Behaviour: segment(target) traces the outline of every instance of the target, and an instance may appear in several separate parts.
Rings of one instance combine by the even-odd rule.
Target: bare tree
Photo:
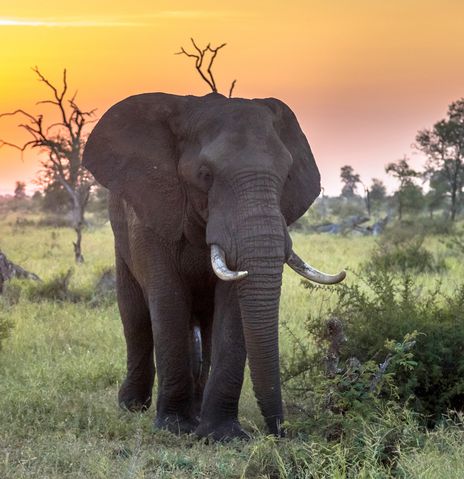
[[[181,49],[176,55],[185,55],[188,57],[195,59],[195,67],[201,77],[209,86],[214,93],[218,92],[212,69],[214,61],[220,49],[226,46],[226,42],[215,48],[211,47],[210,43],[204,48],[200,48],[196,43],[192,37],[191,41],[195,51],[194,53],[187,52],[182,46]],[[229,98],[231,98],[237,80],[233,80],[229,90]],[[209,56],[209,61],[207,60]]]
[[[22,109],[18,109],[12,112],[0,114],[0,117],[20,115],[26,120],[18,126],[27,132],[30,139],[23,144],[19,145],[0,140],[0,146],[9,146],[18,149],[23,153],[27,148],[37,149],[42,153],[46,154],[47,158],[42,161],[43,170],[40,174],[40,179],[43,184],[48,185],[54,182],[58,182],[66,192],[70,200],[72,215],[72,225],[76,233],[76,240],[73,244],[76,263],[82,263],[84,259],[81,248],[82,234],[85,223],[84,217],[94,179],[82,166],[82,155],[86,138],[86,127],[92,120],[95,110],[84,111],[79,108],[76,102],[76,93],[70,98],[68,94],[67,71],[63,69],[62,85],[61,89],[56,88],[35,66],[33,70],[38,77],[39,81],[46,85],[52,94],[52,98],[40,101],[36,104],[51,104],[60,116],[58,121],[45,126],[43,114],[34,115]]]

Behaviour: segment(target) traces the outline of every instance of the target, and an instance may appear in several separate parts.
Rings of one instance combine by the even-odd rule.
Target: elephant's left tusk
[[[339,273],[335,275],[330,275],[319,271],[306,263],[300,258],[292,251],[287,263],[292,269],[305,278],[320,284],[335,284],[340,282],[344,280],[346,276],[346,272],[343,270]]]
[[[244,278],[248,275],[248,271],[231,271],[227,266],[225,259],[225,253],[221,247],[215,244],[211,244],[211,261],[213,270],[217,277],[225,281],[232,281],[239,280]]]

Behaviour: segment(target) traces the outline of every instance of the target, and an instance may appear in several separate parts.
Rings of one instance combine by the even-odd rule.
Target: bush
[[[286,363],[291,364],[289,377],[302,389],[314,390],[314,386],[307,380],[314,378],[314,367],[309,364],[319,357],[319,364],[326,353],[327,343],[325,329],[327,314],[336,316],[342,320],[347,341],[340,347],[340,363],[349,362],[356,358],[360,365],[354,373],[357,377],[356,381],[348,385],[348,395],[354,398],[353,404],[344,405],[345,410],[351,410],[358,413],[369,406],[365,397],[366,382],[374,377],[376,365],[384,362],[396,350],[396,363],[389,366],[380,386],[378,398],[383,401],[392,401],[411,408],[422,416],[428,425],[434,425],[449,410],[462,410],[464,406],[464,356],[462,352],[464,341],[464,323],[462,319],[464,307],[464,284],[457,288],[453,294],[444,295],[438,286],[431,292],[423,293],[408,274],[396,276],[384,269],[371,269],[358,276],[356,284],[341,285],[331,291],[337,298],[337,305],[324,314],[309,318],[307,330],[311,337],[316,339],[316,355],[297,353]],[[338,372],[332,382],[346,382],[346,368]],[[306,283],[310,292],[328,289]],[[406,351],[404,347],[411,339],[416,342],[412,351]],[[346,392],[338,384],[336,390],[345,394],[342,399],[346,400]],[[305,374],[295,374],[295,371],[305,371]]]
[[[425,237],[421,234],[417,234],[417,230],[413,228],[395,226],[387,231],[378,242],[370,259],[364,266],[367,270],[380,270],[392,272],[405,272],[409,271],[417,273],[432,272],[440,272],[446,270],[446,264],[443,258],[436,257],[428,250],[423,245]]]
[[[71,290],[69,287],[73,273],[73,269],[69,269],[67,272],[63,272],[50,279],[50,280],[35,284],[30,286],[28,290],[28,296],[31,301],[40,301],[44,300],[77,302],[82,300],[84,296],[82,292]]]
[[[104,268],[98,269],[95,273],[95,279],[93,283],[85,287],[77,287],[71,284],[74,273],[72,268],[64,272],[59,273],[48,280],[37,283],[27,285],[25,291],[25,295],[31,302],[48,301],[58,301],[76,303],[81,302],[85,302],[91,307],[96,307],[104,305],[108,305],[116,301],[116,285],[114,268]],[[20,291],[18,291],[18,299]]]

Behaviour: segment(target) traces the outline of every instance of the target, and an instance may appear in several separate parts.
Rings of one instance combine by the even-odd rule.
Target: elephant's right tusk
[[[319,271],[306,263],[300,258],[292,251],[287,263],[292,269],[305,278],[320,284],[335,284],[340,282],[344,280],[346,276],[346,272],[342,271],[335,275],[330,275],[326,273]]]
[[[232,281],[239,280],[244,278],[248,275],[248,271],[232,271],[227,267],[225,259],[225,253],[221,247],[215,244],[211,244],[211,261],[213,270],[217,277],[225,281]]]

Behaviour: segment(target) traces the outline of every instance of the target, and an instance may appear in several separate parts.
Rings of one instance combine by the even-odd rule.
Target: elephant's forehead
[[[271,128],[272,124],[272,117],[271,113],[268,109],[249,100],[238,99],[235,101],[228,100],[228,101],[213,103],[209,103],[199,106],[191,117],[192,124],[191,127],[201,133],[211,131],[223,131],[227,130],[231,132],[243,133],[254,130],[261,131]]]

